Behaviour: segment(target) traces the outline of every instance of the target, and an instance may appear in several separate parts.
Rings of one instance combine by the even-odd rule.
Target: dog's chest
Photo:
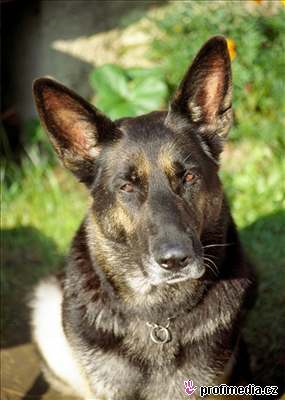
[[[131,399],[144,400],[163,399],[168,400],[184,398],[184,380],[193,379],[199,384],[201,368],[207,368],[199,358],[198,354],[190,345],[182,346],[179,340],[179,336],[175,329],[171,329],[171,340],[165,344],[153,342],[150,335],[151,330],[140,322],[133,325],[119,345],[108,349],[92,348],[80,353],[81,360],[92,391],[100,399],[106,398],[112,400]],[[216,371],[212,371],[215,376]]]
[[[194,380],[195,384],[201,386],[207,379],[209,385],[214,383],[216,376],[215,371],[211,374],[206,365],[199,365],[195,362],[191,363],[191,360],[180,360],[183,365],[179,365],[179,361],[155,367],[154,365],[149,369],[141,366],[126,357],[124,358],[115,354],[105,354],[99,351],[93,353],[92,360],[87,361],[84,367],[87,374],[91,391],[98,400],[104,399],[113,400],[154,400],[181,400],[185,398],[184,385],[184,381],[190,379]],[[201,368],[207,372],[207,376],[201,382]],[[154,356],[160,353],[160,349],[158,349]]]

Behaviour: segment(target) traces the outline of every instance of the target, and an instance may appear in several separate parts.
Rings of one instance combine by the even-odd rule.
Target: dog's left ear
[[[223,36],[214,36],[206,42],[197,55],[178,88],[173,100],[170,105],[170,109],[166,120],[169,125],[176,126],[183,121],[194,129],[205,143],[208,144],[216,157],[221,150],[223,141],[226,137],[232,122],[232,112],[231,108],[232,96],[231,63],[226,41]]]

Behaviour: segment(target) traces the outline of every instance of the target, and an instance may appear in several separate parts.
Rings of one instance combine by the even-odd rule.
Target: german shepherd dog
[[[45,375],[52,386],[65,393],[72,393],[85,399],[108,400],[176,400],[185,398],[184,380],[191,379],[197,387],[232,382],[240,360],[240,329],[254,285],[254,273],[243,252],[218,175],[219,157],[232,121],[232,99],[231,66],[226,40],[216,35],[204,44],[180,84],[167,111],[156,111],[135,118],[123,118],[114,122],[71,90],[50,78],[38,78],[34,84],[34,97],[41,121],[60,159],[90,191],[92,204],[72,243],[66,269],[62,278],[52,277],[42,281],[35,290],[32,303],[33,336],[43,358]],[[191,398],[199,398],[198,389]]]

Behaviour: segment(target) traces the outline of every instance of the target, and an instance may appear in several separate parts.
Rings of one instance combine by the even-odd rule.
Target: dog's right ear
[[[49,78],[39,78],[34,83],[33,90],[35,101],[42,125],[47,132],[51,142],[64,165],[74,173],[80,180],[88,185],[93,181],[95,170],[95,159],[99,155],[102,145],[107,142],[116,140],[120,137],[121,133],[109,119],[98,110],[75,93],[61,84]]]

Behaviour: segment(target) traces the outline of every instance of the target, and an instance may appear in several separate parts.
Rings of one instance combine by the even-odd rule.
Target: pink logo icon
[[[184,381],[184,383],[185,389],[184,389],[186,394],[189,396],[190,396],[196,391],[197,387],[195,386],[194,385],[192,380],[186,380],[188,381]]]

